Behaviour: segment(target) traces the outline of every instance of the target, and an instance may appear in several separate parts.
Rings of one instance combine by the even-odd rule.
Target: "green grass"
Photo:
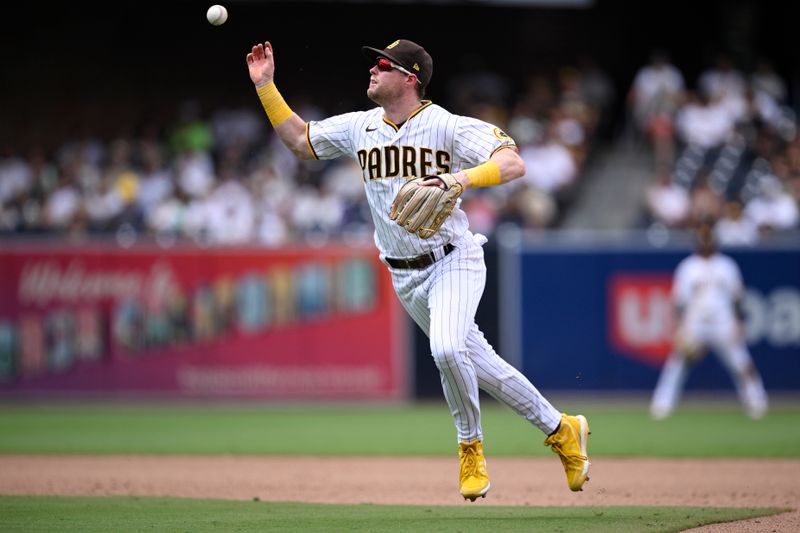
[[[456,442],[452,418],[444,403],[403,406],[278,406],[274,405],[206,403],[186,405],[166,404],[107,405],[89,404],[42,405],[0,404],[0,453],[53,454],[258,454],[323,455],[451,455]],[[684,406],[668,421],[651,422],[644,405],[602,405],[588,400],[583,406],[579,401],[558,407],[587,415],[591,427],[590,454],[596,456],[733,457],[800,457],[800,406],[775,407],[764,419],[754,422],[745,418],[736,404],[725,406]],[[482,410],[486,445],[492,456],[549,456],[551,452],[543,446],[544,435],[505,407],[488,401]]]
[[[491,533],[528,531],[614,533],[637,532],[675,532],[702,525],[770,515],[784,510],[773,508],[619,507],[588,508],[584,507],[541,508],[537,507],[501,507],[480,505],[444,506],[337,505],[124,497],[0,497],[0,529],[5,532],[30,532],[91,533],[95,532],[136,533],[149,531],[198,533],[207,532],[245,533],[278,531],[283,533],[342,532],[462,532]]]

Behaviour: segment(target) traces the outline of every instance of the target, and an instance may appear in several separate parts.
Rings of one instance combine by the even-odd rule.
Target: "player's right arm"
[[[271,44],[267,41],[263,45],[260,43],[252,47],[251,52],[246,57],[250,77],[255,86],[266,113],[276,132],[286,146],[300,159],[312,159],[313,157],[306,140],[306,122],[290,109],[274,84],[274,73],[275,67],[273,50]]]
[[[673,276],[671,292],[672,292],[673,316],[676,326],[679,327],[683,322],[686,310],[691,294],[692,287],[690,258],[686,258],[680,262],[676,268]]]

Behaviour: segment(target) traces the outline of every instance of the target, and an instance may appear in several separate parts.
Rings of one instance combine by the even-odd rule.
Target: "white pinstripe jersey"
[[[382,107],[377,107],[369,111],[348,113],[308,123],[306,133],[309,147],[315,159],[331,159],[344,155],[354,158],[360,165],[375,227],[374,241],[382,255],[395,258],[405,258],[417,256],[454,241],[468,229],[467,217],[460,207],[460,198],[456,207],[437,233],[428,239],[422,239],[402,228],[388,217],[391,204],[398,191],[408,178],[439,173],[453,173],[484,163],[499,149],[515,146],[514,141],[497,127],[477,119],[455,115],[428,101],[424,102],[400,127],[385,119]]]
[[[731,322],[735,320],[734,310],[737,298],[741,297],[744,289],[741,272],[736,262],[729,256],[716,252],[707,258],[695,253],[680,262],[675,272],[673,286],[673,298],[676,303],[686,307],[685,318],[688,322]]]

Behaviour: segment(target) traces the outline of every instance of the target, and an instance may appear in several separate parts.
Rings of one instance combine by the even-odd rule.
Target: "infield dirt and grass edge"
[[[142,531],[231,532],[248,533],[278,531],[282,533],[335,532],[474,532],[558,531],[564,533],[677,532],[704,525],[772,515],[787,510],[775,508],[641,507],[637,506],[579,507],[506,507],[479,505],[457,506],[395,506],[366,504],[352,505],[310,504],[292,502],[228,501],[174,498],[33,496],[2,496],[0,500],[0,522],[5,532],[58,531],[62,533],[92,533],[96,532],[137,533]]]
[[[124,531],[130,513],[156,520],[130,530],[185,531],[250,531],[265,531],[266,524],[280,532],[299,522],[303,531],[438,531],[432,527],[441,521],[441,531],[471,531],[474,524],[482,524],[479,531],[563,531],[680,531],[703,524],[720,524],[712,531],[730,531],[733,525],[753,522],[720,523],[781,512],[800,499],[796,482],[774,489],[775,478],[766,474],[778,470],[800,479],[800,408],[782,405],[758,422],[747,421],[735,404],[724,407],[689,405],[665,423],[649,421],[642,406],[588,404],[582,411],[592,422],[589,456],[594,459],[591,487],[577,498],[566,489],[559,460],[542,443],[543,438],[507,409],[487,405],[485,423],[493,488],[490,500],[455,507],[454,515],[437,515],[455,500],[452,424],[444,405],[398,406],[310,406],[171,404],[109,405],[0,405],[0,484],[1,530],[6,531],[91,531],[85,522],[71,528],[74,507],[106,515],[95,531]],[[423,498],[387,501],[376,497],[391,492],[393,470],[405,472],[411,463],[419,475],[408,486],[428,489]],[[798,512],[763,518],[765,523],[778,523],[777,531],[787,531],[782,524],[799,525]],[[196,523],[195,500],[220,511]],[[380,475],[342,482],[345,473],[376,470]],[[355,499],[330,498],[351,488]],[[384,521],[399,527],[381,530]],[[61,516],[58,523],[47,522],[49,516]],[[373,509],[381,509],[382,515],[371,519]],[[748,526],[734,531],[761,531]],[[312,474],[324,474],[314,483]],[[682,517],[675,509],[689,510]],[[576,529],[563,529],[571,521]]]

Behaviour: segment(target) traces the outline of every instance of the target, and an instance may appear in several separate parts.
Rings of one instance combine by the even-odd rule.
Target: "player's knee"
[[[438,368],[453,368],[458,366],[461,364],[466,351],[465,347],[457,347],[450,343],[435,342],[431,341],[431,351],[433,359]]]

